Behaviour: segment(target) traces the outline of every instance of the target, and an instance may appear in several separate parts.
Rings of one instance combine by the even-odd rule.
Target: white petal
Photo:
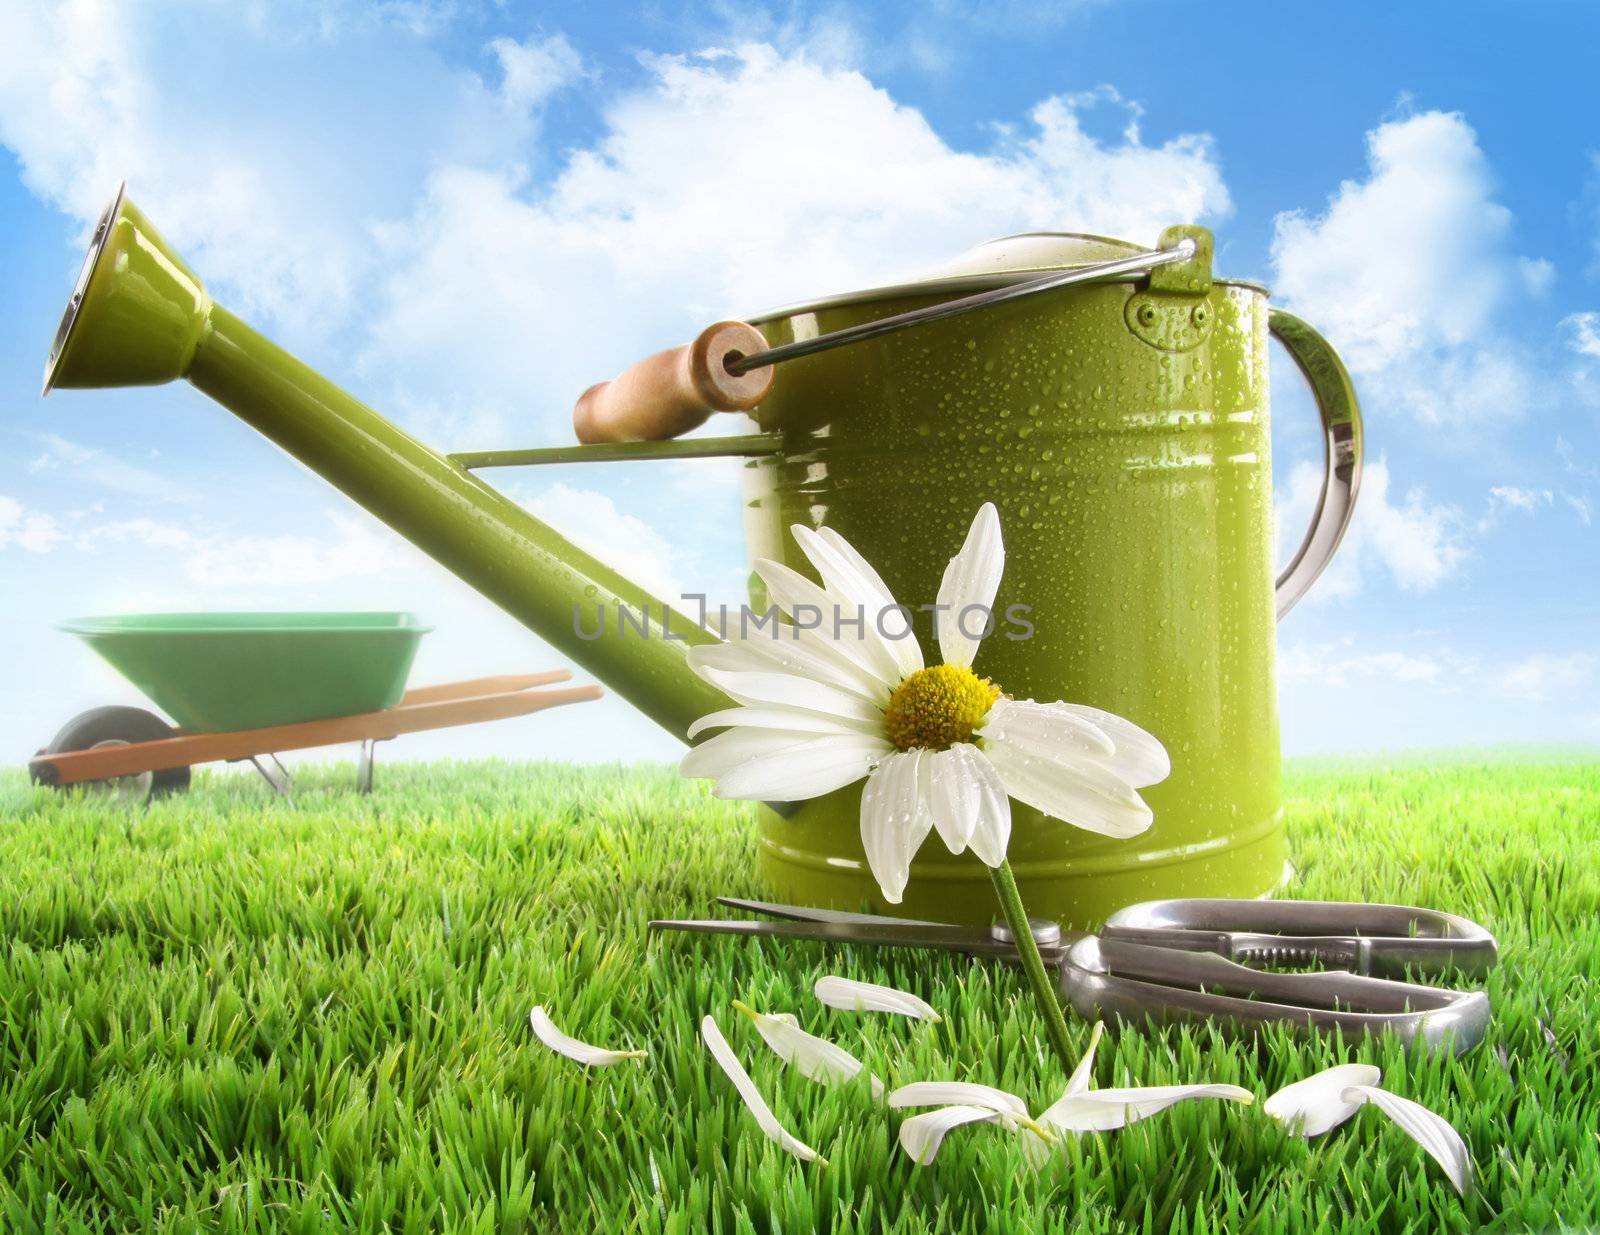
[[[1097,1021],[1093,1027],[1088,1045],[1066,1086],[1065,1095],[1070,1096],[1089,1090],[1092,1080],[1092,1070],[1097,1048],[1103,1035],[1104,1023]]]
[[[980,640],[964,633],[962,626],[982,632],[992,615],[992,607],[1004,569],[1004,553],[998,514],[992,503],[986,503],[978,510],[963,546],[946,568],[937,597],[936,626],[942,658],[946,664],[970,667]],[[964,614],[969,608],[986,611]]]
[[[1308,1139],[1324,1134],[1349,1119],[1363,1102],[1347,1100],[1343,1093],[1351,1086],[1378,1086],[1382,1077],[1378,1067],[1365,1064],[1342,1064],[1323,1070],[1274,1092],[1262,1105],[1263,1112],[1296,1134]]]
[[[689,749],[680,761],[679,770],[683,776],[694,778],[717,778],[753,758],[793,749],[815,738],[815,734],[787,730],[751,729],[736,728],[710,738]]]
[[[1100,1131],[1116,1129],[1153,1115],[1181,1101],[1202,1098],[1217,1098],[1248,1104],[1254,1101],[1253,1093],[1237,1086],[1221,1084],[1195,1084],[1094,1090],[1090,1089],[1064,1098],[1039,1118],[1039,1122],[1060,1131]]]
[[[999,772],[982,750],[969,744],[962,744],[967,750],[967,768],[979,786],[979,805],[976,823],[969,840],[972,852],[989,867],[996,867],[1005,861],[1011,828],[1011,809],[1006,787]]]
[[[994,1111],[980,1106],[951,1105],[907,1118],[900,1125],[899,1140],[904,1151],[919,1165],[926,1166],[932,1163],[946,1134],[954,1128],[970,1123],[992,1121],[999,1118]]]
[[[1044,813],[1078,827],[1121,839],[1138,834],[1149,828],[1153,814],[1137,793],[1104,766],[1084,760],[1049,759],[1024,752],[1006,742],[986,738],[983,750],[999,773],[1009,794]]]
[[[733,1006],[752,1021],[767,1044],[781,1058],[809,1078],[823,1083],[852,1080],[865,1069],[862,1063],[836,1044],[801,1030],[793,1015],[760,1013],[735,999]],[[885,1086],[878,1078],[868,1073],[874,1098],[882,1100]]]
[[[856,665],[842,654],[821,649],[796,637],[791,627],[784,626],[744,638],[690,647],[686,653],[686,662],[699,675],[706,669],[739,672],[777,672],[814,679],[859,695],[881,706],[888,701],[891,691],[889,685]]]
[[[928,779],[928,805],[934,827],[952,854],[959,854],[964,851],[977,824],[981,792],[979,783],[969,761],[976,753],[976,747],[963,743],[944,751],[930,753],[925,757],[923,770]]]
[[[1446,1120],[1422,1105],[1373,1086],[1358,1085],[1349,1087],[1343,1097],[1369,1102],[1384,1112],[1429,1154],[1444,1170],[1456,1190],[1463,1196],[1470,1191],[1472,1183],[1472,1168],[1469,1150],[1461,1137]]]
[[[818,530],[818,535],[832,547],[856,572],[868,586],[892,602],[893,598],[892,591],[874,568],[845,538],[832,528],[824,527]]]
[[[1060,1129],[1059,1121],[1067,1117],[1072,1098],[1090,1089],[1094,1059],[1104,1031],[1104,1022],[1095,1022],[1088,1045],[1068,1081],[1061,1099],[1039,1116],[1037,1122],[1048,1127]],[[1024,1153],[1034,1166],[1041,1165],[1048,1157],[1053,1147],[1030,1130],[1024,1129]]]
[[[913,633],[906,628],[900,638],[890,637],[886,632],[901,633],[907,621],[903,615],[887,613],[897,607],[893,596],[874,569],[838,534],[827,537],[802,525],[794,525],[791,530],[797,541],[824,581],[826,590],[843,605],[851,618],[859,608],[865,621],[876,625],[902,676],[908,676],[924,667],[921,649]]]
[[[853,693],[831,685],[795,675],[772,672],[732,672],[707,668],[700,675],[739,703],[752,706],[766,705],[787,707],[881,724],[882,709]]]
[[[706,1015],[701,1022],[701,1035],[710,1052],[732,1082],[764,1134],[787,1151],[806,1161],[814,1160],[824,1167],[828,1162],[813,1149],[797,1139],[781,1125],[730,1048],[711,1015]]]
[[[769,705],[735,707],[707,714],[692,724],[686,734],[691,740],[710,728],[738,727],[833,735],[866,734],[881,736],[882,725],[829,716],[821,713]]]
[[[592,1045],[571,1037],[558,1029],[550,1019],[543,1006],[535,1006],[530,1013],[530,1023],[535,1036],[551,1050],[589,1066],[609,1066],[625,1060],[643,1059],[648,1054],[643,1051],[611,1050]]]
[[[814,987],[815,997],[826,1006],[839,1010],[860,1012],[867,1011],[890,1013],[936,1022],[941,1019],[940,1014],[930,1005],[916,995],[886,986],[854,980],[836,975],[829,975],[818,979]]]
[[[869,776],[860,802],[860,826],[864,850],[872,873],[889,904],[900,903],[909,874],[910,860],[931,828],[932,820],[921,795],[920,766],[922,750],[887,754]]]
[[[713,791],[719,798],[760,801],[798,801],[820,796],[866,777],[878,762],[893,752],[893,746],[885,740],[860,734],[842,735],[815,735],[801,745],[752,758],[722,775]]]
[[[971,1106],[986,1109],[1009,1120],[1031,1122],[1026,1105],[1020,1097],[992,1087],[968,1082],[917,1082],[898,1088],[889,1095],[888,1105],[893,1108],[936,1106],[951,1104]]]
[[[767,559],[757,559],[752,567],[763,581],[774,604],[792,618],[802,609],[814,610],[821,625],[799,625],[800,641],[845,657],[862,669],[892,687],[901,677],[895,655],[868,615],[857,627],[854,612],[841,612],[840,602],[820,586],[786,565]]]
[[[1113,713],[1084,705],[1061,702],[1055,706],[1077,714],[1098,727],[1114,744],[1115,752],[1109,764],[1117,774],[1135,788],[1157,783],[1166,779],[1171,770],[1170,758],[1165,748],[1157,738],[1132,722]]]
[[[1076,757],[1104,764],[1113,757],[1115,748],[1111,738],[1096,725],[1066,709],[1060,704],[1041,704],[1034,701],[1000,698],[995,701],[982,721],[978,732],[986,739],[1005,742],[1022,752],[1040,757],[1066,759]]]

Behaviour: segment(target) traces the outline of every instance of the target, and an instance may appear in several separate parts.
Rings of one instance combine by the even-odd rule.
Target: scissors
[[[1220,899],[1171,899],[1134,904],[1113,914],[1097,933],[1064,931],[1055,921],[1030,920],[1033,936],[1046,965],[1057,970],[1062,999],[1086,1020],[1106,1016],[1123,1023],[1213,1021],[1232,1031],[1249,1032],[1280,1025],[1302,1034],[1336,1030],[1352,1035],[1388,1035],[1460,1056],[1482,1041],[1491,1014],[1488,996],[1482,991],[1450,989],[1403,980],[1408,974],[1482,977],[1497,961],[1497,942],[1485,928],[1465,918],[1432,909],[1370,903]],[[654,920],[650,929],[938,950],[1015,962],[1013,935],[1004,924],[982,928],[718,896],[718,904],[768,918]],[[1338,967],[1297,973],[1255,967],[1312,964]]]

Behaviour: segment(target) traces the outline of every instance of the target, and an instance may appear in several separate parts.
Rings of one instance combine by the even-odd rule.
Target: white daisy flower
[[[979,509],[962,549],[949,563],[938,592],[935,625],[943,663],[926,667],[916,638],[905,630],[904,613],[874,569],[836,531],[793,526],[793,535],[822,579],[821,586],[779,562],[758,559],[754,568],[791,624],[688,650],[689,665],[740,705],[702,717],[689,731],[690,739],[711,728],[726,730],[688,751],[679,767],[685,776],[716,779],[719,798],[791,801],[816,797],[865,778],[861,804],[861,837],[872,873],[890,904],[901,902],[913,855],[933,829],[953,854],[970,849],[991,868],[1005,861],[1011,823],[1009,796],[1077,827],[1116,837],[1134,836],[1151,825],[1151,811],[1135,790],[1166,778],[1171,768],[1167,752],[1151,734],[1118,716],[1084,705],[1012,699],[972,668],[981,638],[967,632],[988,627],[1005,560],[998,514],[988,502]]]

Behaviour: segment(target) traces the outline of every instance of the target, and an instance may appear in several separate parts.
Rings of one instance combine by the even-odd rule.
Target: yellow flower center
[[[917,748],[943,750],[957,743],[969,741],[974,730],[1000,694],[999,688],[986,679],[979,677],[969,668],[943,664],[920,670],[906,678],[893,693],[885,710],[885,725],[887,738],[901,751]]]

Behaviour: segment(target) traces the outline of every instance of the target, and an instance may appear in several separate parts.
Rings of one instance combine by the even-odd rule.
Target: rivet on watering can
[[[1156,323],[1158,316],[1158,311],[1154,305],[1148,302],[1140,305],[1137,311],[1137,318],[1142,325],[1149,327]]]
[[[1209,305],[1201,303],[1195,306],[1191,313],[1191,320],[1195,326],[1202,327],[1209,321],[1210,315]]]

